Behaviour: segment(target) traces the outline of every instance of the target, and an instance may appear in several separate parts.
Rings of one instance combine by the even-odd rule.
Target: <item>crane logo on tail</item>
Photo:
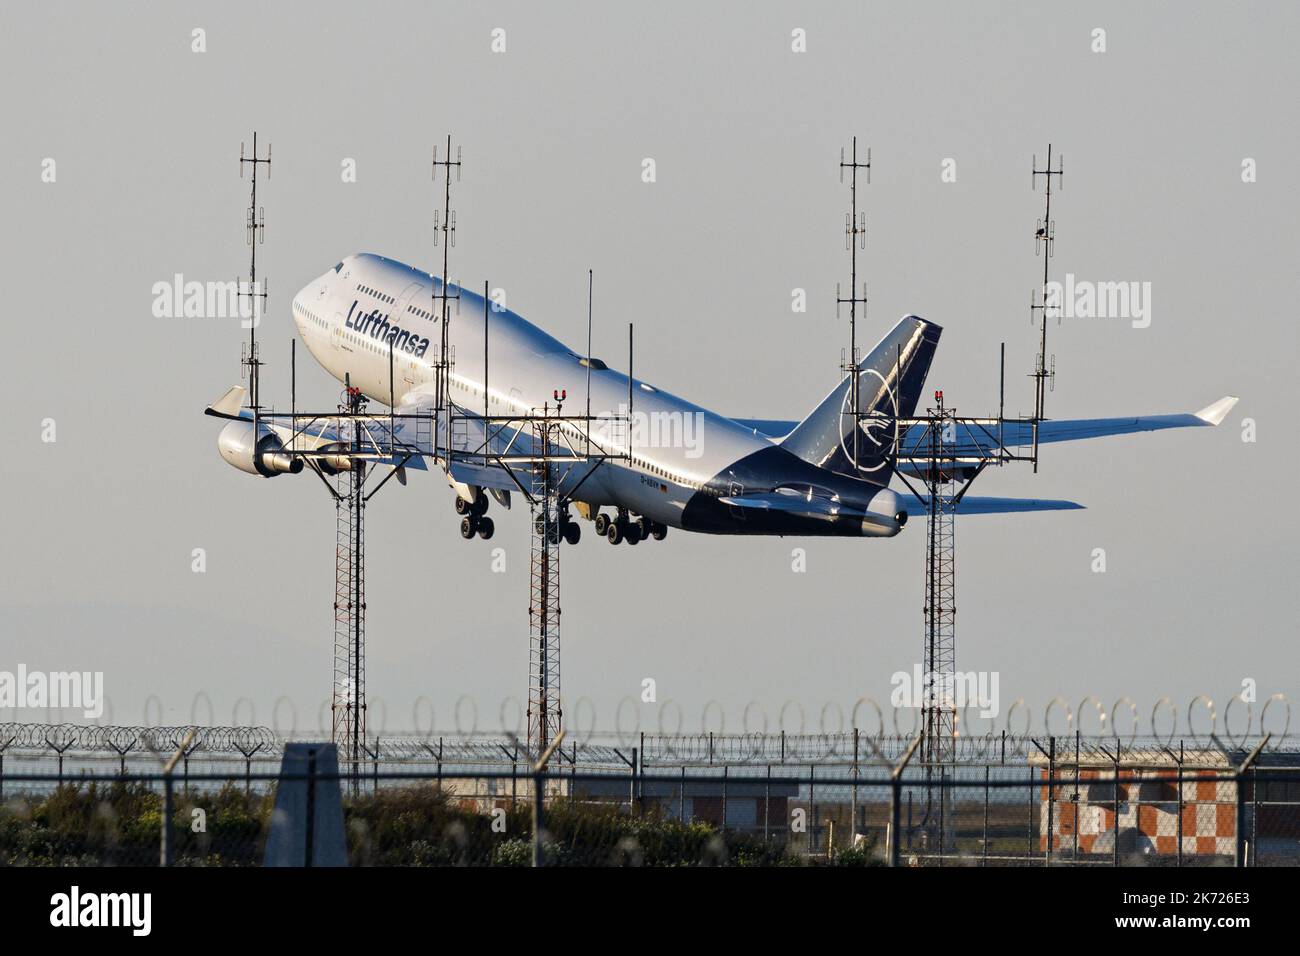
[[[873,473],[886,466],[894,453],[898,442],[897,422],[899,411],[896,396],[886,379],[873,368],[865,368],[859,372],[858,403],[862,411],[858,419],[860,431],[869,444],[859,442],[856,469],[864,473]],[[841,448],[847,461],[853,462],[854,452],[852,445],[852,389],[845,391],[841,412]]]

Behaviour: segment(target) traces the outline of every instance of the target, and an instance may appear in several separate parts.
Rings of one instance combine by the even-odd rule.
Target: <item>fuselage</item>
[[[566,394],[566,414],[587,408],[588,382],[591,414],[603,419],[588,425],[572,421],[564,427],[581,444],[588,426],[593,443],[621,457],[566,472],[567,494],[581,481],[573,499],[592,507],[613,506],[671,527],[711,533],[878,536],[895,535],[901,526],[897,496],[881,485],[838,474],[808,463],[755,430],[627,375],[573,350],[513,312],[454,285],[448,290],[449,400],[465,409],[494,416],[528,415]],[[292,301],[295,324],[311,355],[333,376],[352,385],[376,402],[404,404],[432,393],[441,346],[440,309],[441,282],[429,274],[379,255],[359,254],[348,257],[303,288]],[[756,496],[776,494],[835,500],[837,513],[812,515],[793,509],[746,507]]]

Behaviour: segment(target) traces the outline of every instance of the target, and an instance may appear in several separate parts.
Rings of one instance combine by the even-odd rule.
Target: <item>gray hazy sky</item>
[[[1038,725],[1048,700],[1132,697],[1145,722],[1157,697],[1224,699],[1253,677],[1260,694],[1300,695],[1296,629],[1296,428],[1283,403],[1294,393],[1297,195],[1297,9],[1291,4],[648,4],[67,4],[15,6],[6,13],[3,176],[6,364],[3,473],[6,547],[0,555],[0,668],[104,670],[115,722],[138,723],[151,693],[169,722],[188,722],[195,694],[207,694],[216,720],[270,720],[275,700],[313,727],[331,681],[334,508],[314,478],[255,480],[222,463],[203,406],[237,381],[241,332],[232,321],[153,318],[151,286],[161,279],[229,280],[247,270],[238,146],[256,130],[274,145],[274,175],[263,191],[271,313],[263,325],[266,398],[287,406],[291,294],[346,253],[369,250],[428,267],[433,262],[429,148],[450,130],[465,149],[452,275],[505,288],[510,306],[570,344],[584,337],[586,269],[595,269],[596,352],[621,367],[626,322],[636,322],[638,374],[727,415],[802,418],[834,383],[848,324],[835,318],[834,285],[847,276],[838,150],[854,134],[874,151],[873,181],[860,192],[871,236],[862,264],[872,298],[861,336],[870,343],[907,311],[946,327],[931,379],[963,413],[996,409],[998,342],[1007,341],[1010,412],[1029,411],[1033,337],[1027,304],[1040,267],[1031,239],[1043,198],[1030,188],[1030,158],[1051,140],[1066,158],[1054,274],[1152,283],[1152,325],[1072,319],[1050,331],[1060,379],[1047,407],[1055,418],[1192,411],[1227,393],[1242,399],[1224,426],[1047,448],[1039,475],[1015,467],[982,478],[975,493],[1074,498],[1087,512],[966,519],[958,524],[958,668],[999,671],[1003,707],[1024,696]],[[613,549],[590,533],[564,554],[563,687],[571,718],[585,696],[603,728],[648,676],[694,728],[713,699],[733,730],[755,700],[774,729],[784,701],[798,701],[811,727],[827,701],[847,712],[863,693],[886,698],[892,672],[911,668],[921,653],[923,522],[891,541],[742,539],[671,534],[665,543]],[[527,531],[517,507],[490,542],[463,543],[443,482],[421,475],[376,497],[369,511],[369,682],[372,729],[411,727],[414,700],[431,699],[441,729],[461,694],[476,701],[481,725],[497,725],[501,699],[524,692],[527,669]],[[300,362],[299,401],[332,406],[338,386]],[[655,726],[655,707],[626,703],[622,723]],[[791,314],[792,288],[808,289],[809,312]],[[507,573],[489,572],[492,546],[507,549]],[[807,573],[791,573],[791,548],[807,549]],[[642,158],[657,160],[658,182],[640,182]],[[191,573],[191,549],[206,548],[207,573]],[[791,53],[791,29],[807,30],[807,53]],[[340,182],[343,159],[356,159],[358,183]],[[193,28],[206,29],[207,53],[190,52]],[[1108,572],[1091,572],[1093,548],[1106,548]],[[1244,158],[1258,161],[1258,183],[1241,182]],[[1256,419],[1258,442],[1241,441],[1243,417]],[[44,418],[57,420],[57,443],[41,443]],[[57,161],[57,182],[41,183],[43,158]],[[957,182],[940,182],[940,162],[955,159]],[[506,30],[507,52],[490,51],[494,27]],[[1107,52],[1090,50],[1095,27],[1107,30]]]

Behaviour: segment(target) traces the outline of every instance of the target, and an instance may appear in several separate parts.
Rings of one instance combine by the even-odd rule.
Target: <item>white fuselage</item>
[[[440,279],[393,260],[370,254],[353,255],[303,288],[293,300],[294,320],[306,346],[325,369],[377,402],[407,404],[433,392],[440,345]],[[583,484],[579,498],[587,503],[631,506],[653,520],[680,527],[680,514],[690,497],[730,464],[773,444],[766,436],[638,380],[632,381],[631,449],[625,428],[594,424],[591,435],[608,451],[633,457],[607,462]],[[494,416],[527,415],[567,393],[566,413],[585,414],[588,374],[584,358],[513,312],[485,303],[481,295],[451,286],[448,337],[452,365],[448,378],[449,400],[473,412],[485,411],[485,377],[488,413]],[[596,361],[590,371],[591,415],[625,416],[629,400],[629,377]],[[582,437],[580,422],[568,426],[576,438]],[[391,375],[389,338],[393,338]]]
[[[447,307],[448,400],[462,410],[462,423],[467,429],[484,420],[536,415],[562,397],[565,417],[557,444],[569,446],[578,461],[558,478],[559,493],[591,512],[607,505],[665,526],[723,534],[825,534],[880,537],[896,534],[902,525],[896,495],[880,485],[835,474],[789,452],[768,436],[579,354],[514,313],[454,285],[443,300],[442,281],[402,263],[373,254],[349,256],[302,289],[293,300],[294,320],[309,350],[328,372],[377,402],[416,408],[433,404],[442,335],[440,324],[444,301]],[[449,478],[462,496],[489,480],[485,472],[461,478],[458,473],[473,469],[456,457]],[[417,425],[399,425],[397,439],[422,448]],[[455,426],[432,447],[461,450]],[[504,482],[498,467],[489,477]]]

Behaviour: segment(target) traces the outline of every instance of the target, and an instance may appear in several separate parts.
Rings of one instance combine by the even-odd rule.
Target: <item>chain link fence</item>
[[[544,819],[539,854],[550,865],[880,865],[947,866],[1043,865],[1260,866],[1300,864],[1300,751],[1288,741],[1262,741],[1250,751],[1213,740],[1168,741],[994,736],[966,739],[942,767],[910,763],[907,738],[857,735],[697,735],[561,744],[540,779],[524,746],[511,737],[393,738],[369,741],[354,763],[341,758],[338,774],[314,777],[312,786],[340,787],[347,858],[352,865],[528,865],[535,855],[534,803]],[[0,725],[0,865],[262,865],[275,813],[276,788],[297,777],[279,772],[285,743],[265,728],[81,728],[68,725]]]

